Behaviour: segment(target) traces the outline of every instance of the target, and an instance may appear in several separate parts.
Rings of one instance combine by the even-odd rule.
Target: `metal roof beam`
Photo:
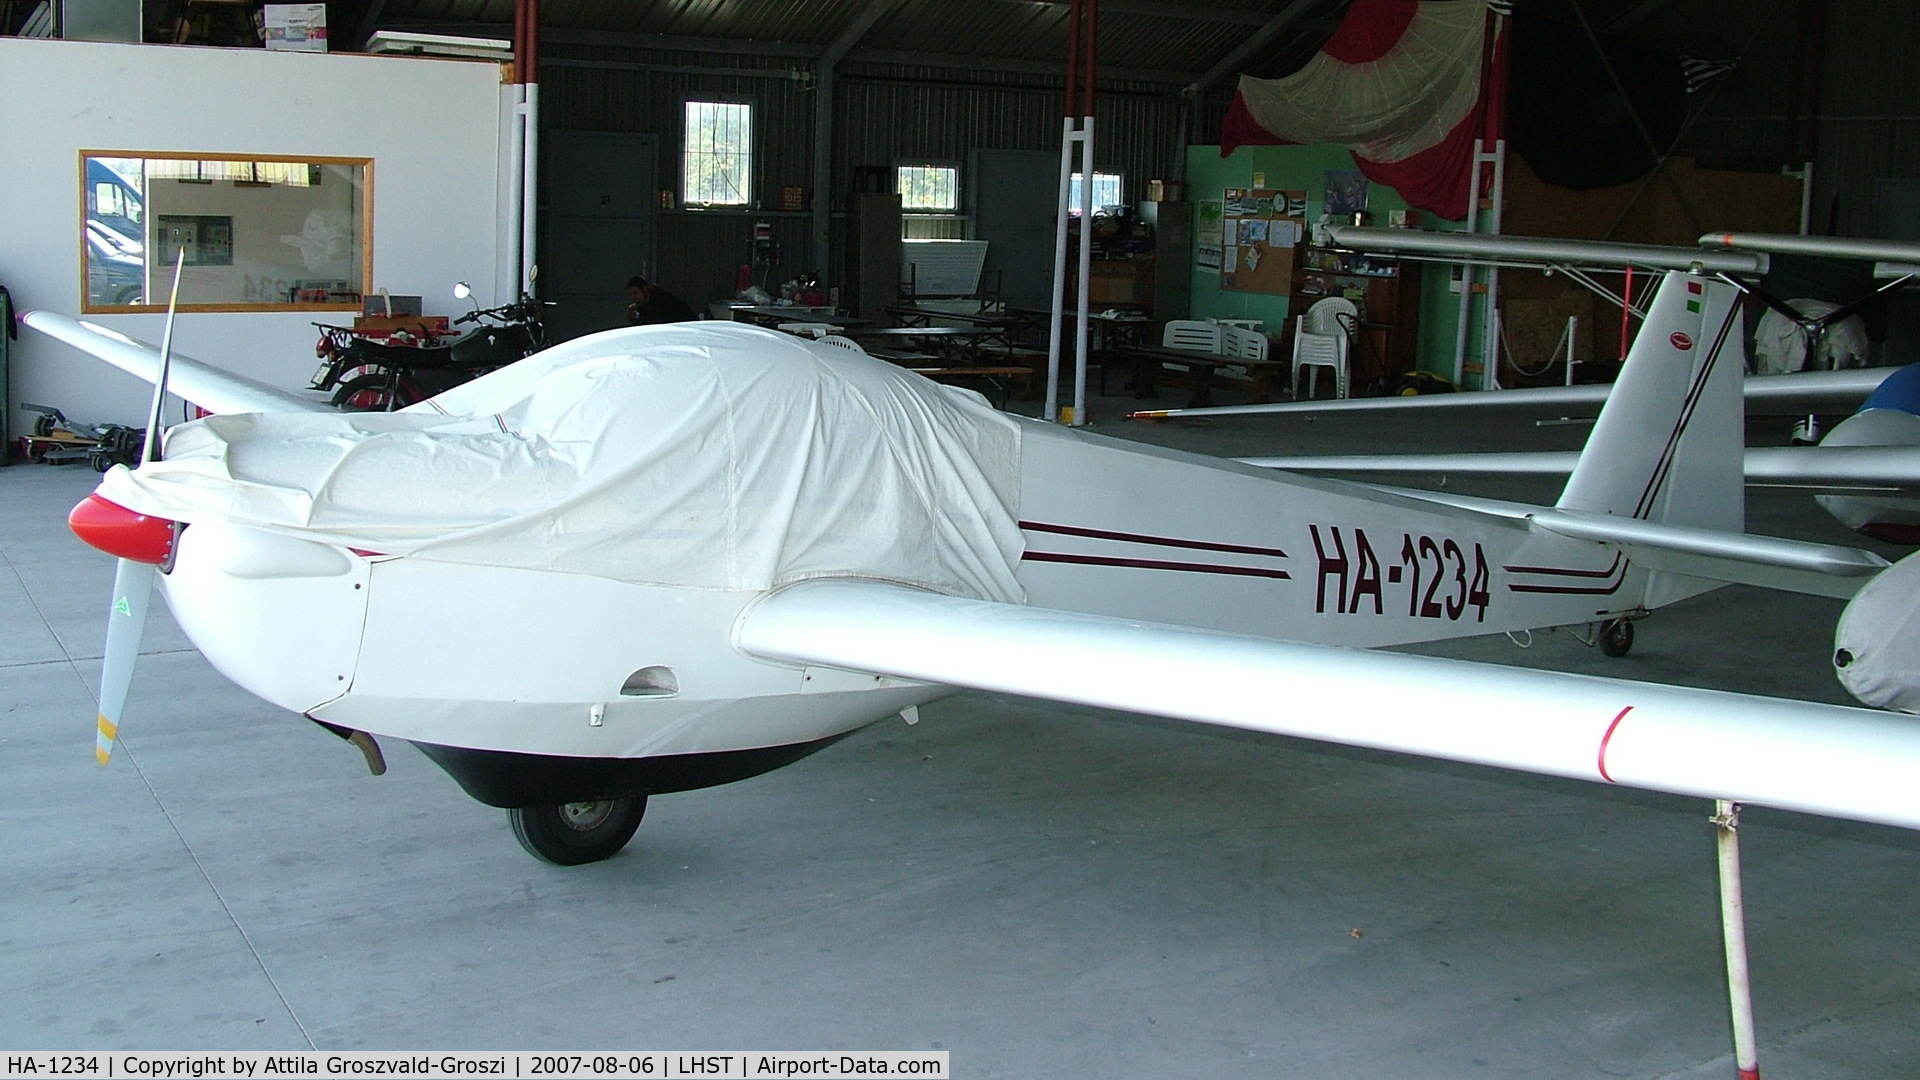
[[[1668,4],[1671,0],[1642,0],[1642,2],[1619,15],[1604,25],[1603,30],[1610,35],[1620,33]]]
[[[1245,25],[1262,25],[1270,17],[1264,12],[1244,9],[1203,7],[1159,0],[1101,0],[1101,13],[1164,17],[1196,22],[1208,22]],[[1070,9],[1070,4],[1061,0],[993,0],[1002,3],[1016,3],[1029,8],[1047,7],[1066,11]]]
[[[1254,52],[1263,47],[1283,30],[1294,24],[1303,15],[1320,4],[1323,0],[1294,0],[1234,50],[1185,88],[1187,95],[1197,95],[1206,91],[1225,74],[1238,68]]]
[[[896,50],[860,48],[853,51],[846,59],[850,62],[956,69],[979,72],[1064,77],[1065,69],[1061,62],[1032,61],[1008,58],[995,58]],[[1194,78],[1194,72],[1157,69],[1133,68],[1102,64],[1098,71],[1102,80],[1151,82],[1186,84]]]

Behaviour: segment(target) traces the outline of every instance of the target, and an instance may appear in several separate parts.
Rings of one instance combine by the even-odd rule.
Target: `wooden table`
[[[793,322],[834,325],[846,328],[869,326],[873,320],[828,313],[813,309],[786,307],[775,305],[760,305],[756,306],[736,306],[732,308],[734,321],[746,321],[769,327],[785,322]]]
[[[1263,403],[1272,400],[1272,381],[1275,374],[1288,369],[1288,361],[1271,359],[1258,361],[1235,355],[1168,348],[1155,345],[1136,345],[1111,350],[1111,354],[1131,366],[1135,398],[1157,398],[1155,380],[1170,364],[1185,367],[1193,389],[1192,397],[1185,408],[1209,407],[1213,404],[1211,392],[1223,368],[1238,368],[1246,370],[1249,396],[1254,402]]]

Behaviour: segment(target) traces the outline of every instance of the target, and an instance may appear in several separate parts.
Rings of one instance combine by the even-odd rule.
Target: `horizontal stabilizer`
[[[1755,447],[1744,451],[1744,476],[1749,485],[1823,489],[1920,490],[1920,455],[1913,447],[1889,446],[1809,447]],[[1578,451],[1543,451],[1539,452],[1435,453],[1389,455],[1299,455],[1239,458],[1234,460],[1259,467],[1311,473],[1328,473],[1566,476],[1578,459]]]
[[[1408,655],[1270,640],[1202,630],[942,596],[875,581],[806,581],[771,595],[746,613],[736,628],[736,645],[750,655],[1171,717],[1218,725],[1709,798],[1719,798],[1920,829],[1920,721],[1876,711]]]
[[[169,361],[168,392],[213,413],[272,412],[335,412],[328,404],[262,383],[184,356],[176,348]],[[153,346],[95,324],[47,311],[29,311],[20,316],[24,324],[151,383],[157,378],[161,352]]]
[[[1137,411],[1129,415],[1133,419],[1193,418],[1273,414],[1360,413],[1382,411],[1504,408],[1567,411],[1593,416],[1611,393],[1612,384],[1581,384],[1564,387],[1540,387],[1467,392]],[[1781,409],[1784,414],[1827,411],[1838,405],[1851,413],[1896,367],[1878,367],[1746,377],[1742,394],[1750,415]]]

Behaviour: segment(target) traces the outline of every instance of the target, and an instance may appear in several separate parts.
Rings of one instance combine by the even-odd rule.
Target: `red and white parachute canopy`
[[[1332,38],[1298,73],[1270,81],[1244,76],[1222,127],[1222,156],[1239,146],[1288,143],[1346,145],[1369,179],[1396,188],[1408,204],[1454,220],[1465,217],[1473,139],[1490,131],[1487,109],[1504,99],[1504,64],[1485,62],[1490,8],[1506,9],[1499,0],[1355,0]],[[1494,47],[1496,55],[1506,47],[1504,31]]]

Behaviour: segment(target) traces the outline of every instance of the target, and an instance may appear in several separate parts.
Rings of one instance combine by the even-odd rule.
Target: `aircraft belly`
[[[1534,529],[1523,517],[1484,513],[1337,481],[1304,477],[1092,436],[1051,437],[1045,432],[1026,440],[1021,516],[1027,544],[1018,576],[1034,606],[1331,644],[1379,646],[1589,621],[1641,608],[1647,579],[1612,545],[1559,536]]]
[[[952,692],[950,688],[892,680],[878,689],[820,694],[787,694],[695,702],[659,701],[609,703],[596,725],[589,702],[513,702],[496,700],[395,698],[352,693],[309,713],[317,720],[378,735],[442,746],[556,756],[630,759],[657,756],[719,753],[809,743],[843,734]]]
[[[340,549],[211,521],[190,526],[181,533],[173,571],[160,576],[162,592],[181,629],[216,669],[246,690],[280,707],[301,713],[342,693],[352,678],[368,596],[368,565]]]
[[[869,675],[809,670],[748,659],[731,646],[731,629],[742,608],[759,594],[638,585],[576,574],[396,559],[374,562],[366,624],[348,692],[309,714],[336,725],[437,745],[538,754],[608,757],[717,752],[812,741],[837,735],[948,691]],[[635,681],[643,669],[653,673],[643,684]]]

